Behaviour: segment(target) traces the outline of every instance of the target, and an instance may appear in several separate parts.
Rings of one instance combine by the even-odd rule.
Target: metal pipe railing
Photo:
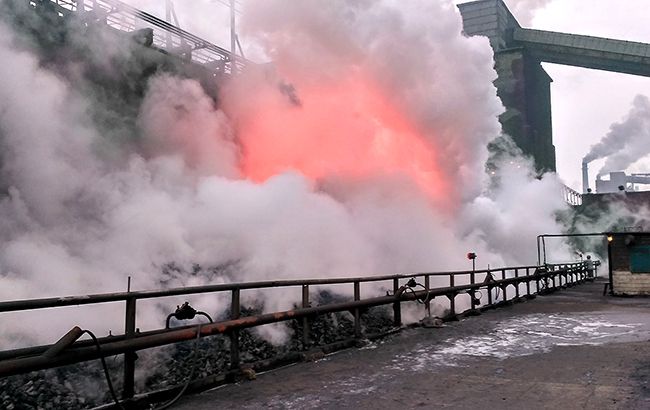
[[[454,276],[478,274],[492,272],[487,270],[465,271],[432,272],[360,277],[322,279],[284,280],[264,281],[183,287],[161,290],[120,292],[47,298],[19,300],[0,302],[0,312],[21,311],[57,307],[125,301],[129,299],[138,300],[174,296],[218,292],[225,291],[282,287],[294,287],[308,285],[326,285],[374,282],[404,279],[413,277],[436,276]],[[521,266],[507,269],[516,269],[537,268],[537,266]]]
[[[61,350],[56,348],[57,355],[44,355],[54,345],[38,346],[0,352],[0,377],[7,376],[87,361],[110,355],[124,354],[123,399],[129,399],[135,395],[136,351],[219,334],[228,335],[231,339],[231,368],[239,365],[239,340],[238,333],[241,329],[290,320],[303,320],[303,340],[306,346],[310,339],[309,322],[314,316],[344,311],[350,311],[354,316],[355,337],[363,337],[360,313],[363,309],[382,305],[393,305],[394,325],[401,326],[401,303],[416,300],[424,301],[425,307],[429,312],[428,303],[436,297],[446,297],[449,301],[449,317],[456,317],[456,297],[465,293],[470,296],[472,310],[478,307],[484,309],[520,297],[520,284],[525,283],[527,296],[549,289],[557,289],[556,278],[565,285],[586,279],[584,262],[563,265],[510,267],[493,270],[459,271],[455,272],[434,272],[367,277],[270,281],[212,285],[149,291],[140,291],[0,302],[0,312],[14,312],[63,306],[97,304],[111,302],[126,302],[125,334],[97,339],[101,349],[85,340],[78,341]],[[186,326],[142,332],[136,331],[136,312],[137,300],[183,295],[219,292],[231,292],[231,317],[227,320],[198,326]],[[302,303],[300,307],[292,310],[241,317],[240,290],[298,286],[302,288]],[[353,301],[309,307],[309,286],[329,285],[334,284],[353,284]],[[393,293],[385,296],[362,298],[361,283],[392,281]],[[409,287],[408,283],[400,285],[400,280],[424,278],[423,290],[404,291]],[[430,288],[431,277],[449,277],[449,286]],[[487,291],[488,303],[481,303],[476,294],[483,291]],[[457,284],[458,277],[467,276],[467,284]],[[506,292],[509,286],[515,286],[515,291],[510,298]],[[491,295],[496,288],[501,291],[501,298]],[[494,279],[493,273],[498,272],[501,279]],[[476,278],[480,275],[485,277],[482,281]],[[537,284],[533,290],[531,283]]]

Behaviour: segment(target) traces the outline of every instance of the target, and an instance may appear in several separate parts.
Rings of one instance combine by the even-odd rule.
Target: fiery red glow
[[[244,175],[256,181],[261,181],[288,170],[294,170],[314,180],[332,176],[355,179],[385,175],[404,175],[412,180],[437,204],[446,204],[450,197],[449,187],[437,162],[433,145],[420,134],[409,117],[378,87],[371,82],[356,78],[317,85],[313,84],[300,85],[296,87],[300,105],[292,104],[291,99],[276,87],[255,90],[235,114],[238,137],[244,149],[242,168]]]

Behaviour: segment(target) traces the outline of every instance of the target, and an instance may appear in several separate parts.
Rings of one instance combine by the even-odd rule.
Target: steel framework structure
[[[104,24],[108,27],[121,32],[131,33],[144,29],[150,29],[153,33],[153,42],[152,46],[170,54],[182,54],[187,56],[192,62],[203,66],[209,70],[230,73],[242,70],[249,62],[242,57],[233,55],[230,51],[214,44],[148,13],[117,0],[46,0],[53,4],[60,16],[64,16],[74,14],[86,24]],[[43,7],[33,1],[29,2],[34,7]]]

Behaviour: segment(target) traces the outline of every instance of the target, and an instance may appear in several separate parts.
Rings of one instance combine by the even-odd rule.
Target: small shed
[[[610,278],[610,288],[611,294],[624,296],[643,295],[650,295],[650,232],[628,232],[624,233],[611,233],[607,235],[608,245],[609,272]]]

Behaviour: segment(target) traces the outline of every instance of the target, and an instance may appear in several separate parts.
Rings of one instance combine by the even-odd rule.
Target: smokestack
[[[585,194],[589,192],[589,188],[588,169],[588,162],[584,161],[582,163],[582,173],[583,193]]]

